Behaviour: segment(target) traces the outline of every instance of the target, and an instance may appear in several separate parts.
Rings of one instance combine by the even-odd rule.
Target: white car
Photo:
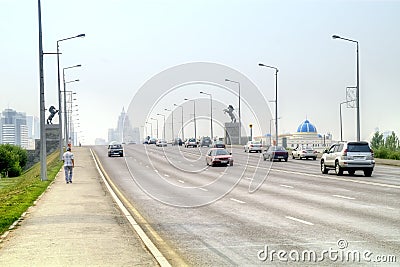
[[[160,147],[167,146],[167,142],[166,141],[162,139],[158,139],[156,142],[156,146]]]
[[[305,158],[306,159],[311,158],[314,160],[316,160],[317,156],[317,151],[316,151],[311,147],[307,146],[309,147],[301,147],[297,148],[292,151],[292,158],[294,159],[296,158],[301,159]]]
[[[247,152],[251,152],[253,151],[261,153],[262,151],[262,147],[263,149],[262,143],[259,141],[248,141],[246,145],[244,147],[244,151]]]
[[[198,146],[197,141],[195,138],[190,138],[185,142],[185,146],[186,148],[191,147],[196,147]]]

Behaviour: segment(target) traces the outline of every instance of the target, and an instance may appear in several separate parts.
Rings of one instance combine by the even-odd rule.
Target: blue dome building
[[[299,133],[317,133],[316,127],[312,124],[306,119],[305,121],[298,126],[297,131]]]
[[[294,133],[288,134],[283,134],[278,137],[282,140],[278,142],[282,144],[288,148],[293,149],[297,147],[307,146],[311,146],[315,149],[319,149],[322,151],[323,148],[329,145],[332,141],[332,137],[329,133],[322,135],[318,133],[315,125],[311,123],[307,118],[306,120],[299,125]]]

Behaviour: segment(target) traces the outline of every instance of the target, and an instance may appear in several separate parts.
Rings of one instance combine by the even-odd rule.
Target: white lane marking
[[[306,176],[321,178],[335,180],[343,181],[369,185],[374,185],[378,186],[385,187],[400,189],[400,185],[385,184],[381,183],[371,182],[355,180],[351,179],[328,176],[319,175],[303,173],[300,172],[288,171],[276,169],[272,169],[270,170],[280,172],[294,174],[298,174]]]
[[[158,173],[158,170],[156,169],[153,170],[157,173]]]
[[[250,177],[246,177],[245,179],[247,180],[251,180],[250,181],[254,179]]]
[[[199,187],[198,189],[204,191],[209,191],[207,189]]]
[[[331,195],[338,198],[348,199],[349,200],[353,200],[356,198],[350,197],[339,195]]]
[[[313,223],[303,220],[293,217],[289,216],[285,216],[286,218],[291,220],[299,222],[305,224],[310,225],[314,225]]]
[[[96,168],[112,197],[119,207],[122,212],[133,228],[145,245],[149,250],[161,267],[171,267],[168,261],[155,245],[136,221],[124,205],[120,199],[114,191],[100,169],[99,164],[97,161],[93,151],[90,149]]]
[[[167,174],[164,174],[165,177],[171,177]]]
[[[178,180],[178,182],[182,183],[186,183],[182,180]]]
[[[279,186],[289,188],[295,188],[292,186],[282,184]]]
[[[384,207],[387,209],[391,210],[395,210],[395,208],[389,207]]]
[[[146,164],[146,168],[149,168],[148,164],[147,166]]]
[[[247,202],[245,202],[234,198],[230,198],[230,200],[235,201],[235,202],[243,204]]]

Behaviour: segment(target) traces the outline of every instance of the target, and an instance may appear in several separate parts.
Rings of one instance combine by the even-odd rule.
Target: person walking
[[[67,151],[63,154],[62,159],[64,163],[65,179],[67,184],[72,183],[72,177],[74,165],[74,156],[72,152],[70,147],[67,147]]]

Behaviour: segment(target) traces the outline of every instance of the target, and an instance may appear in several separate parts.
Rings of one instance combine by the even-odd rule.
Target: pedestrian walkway
[[[72,149],[75,159],[75,166],[72,184],[66,184],[62,168],[55,180],[36,205],[30,208],[26,217],[16,229],[12,231],[0,245],[0,266],[157,266],[156,262],[117,208],[105,187],[97,171],[89,149],[85,147],[77,147]]]

